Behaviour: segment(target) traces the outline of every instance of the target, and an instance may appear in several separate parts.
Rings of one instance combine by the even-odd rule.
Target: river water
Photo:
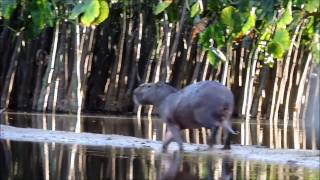
[[[20,142],[0,139],[0,179],[320,179],[320,169],[310,169],[294,165],[283,165],[266,163],[247,160],[232,159],[227,157],[218,157],[206,155],[197,155],[190,153],[156,153],[150,150],[139,150],[130,148],[96,147],[73,145],[66,145],[53,143]],[[1,124],[19,127],[28,127],[52,130],[75,131],[77,122],[81,122],[79,128],[81,132],[88,132],[106,134],[115,134],[139,137],[152,140],[161,140],[166,127],[156,118],[143,118],[139,120],[135,117],[113,116],[83,116],[79,118],[72,115],[63,115],[19,113],[6,113],[1,116]],[[275,148],[319,149],[319,138],[317,129],[306,126],[304,122],[295,122],[296,127],[290,122],[286,127],[280,122],[276,126],[263,119],[252,119],[250,120],[235,120],[233,128],[241,133],[233,139],[233,144],[251,145]],[[206,137],[210,132],[202,129],[182,132],[184,140],[191,143],[206,143]]]

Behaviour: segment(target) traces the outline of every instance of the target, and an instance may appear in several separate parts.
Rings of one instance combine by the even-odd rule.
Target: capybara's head
[[[159,82],[155,83],[145,83],[140,85],[134,90],[133,95],[133,99],[136,104],[143,105],[155,105],[159,104],[162,100],[170,94],[177,91],[176,89],[169,85],[163,82]]]

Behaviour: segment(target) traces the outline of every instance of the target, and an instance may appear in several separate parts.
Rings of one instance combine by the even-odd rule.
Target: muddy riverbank
[[[0,138],[16,141],[41,142],[52,142],[66,144],[74,144],[90,146],[107,146],[131,148],[145,149],[149,149],[161,154],[162,141],[153,141],[134,137],[118,135],[107,135],[91,133],[78,133],[62,131],[54,131],[30,128],[20,128],[4,125],[0,125]],[[256,161],[261,161],[271,163],[305,167],[315,169],[320,169],[320,150],[304,150],[282,149],[272,149],[254,146],[232,145],[232,150],[221,150],[222,145],[216,145],[213,150],[208,150],[207,145],[197,144],[190,144],[184,143],[185,153],[213,155],[226,156],[237,159],[246,159]],[[174,142],[169,148],[169,151],[173,151],[178,148]]]

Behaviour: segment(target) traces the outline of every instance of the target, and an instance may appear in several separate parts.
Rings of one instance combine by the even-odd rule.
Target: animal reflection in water
[[[190,166],[190,163],[182,160],[181,154],[177,151],[175,153],[171,154],[165,154],[168,156],[165,156],[163,160],[164,164],[164,168],[163,172],[161,172],[159,177],[156,179],[161,180],[192,180],[196,180],[200,179],[199,174],[197,173],[193,173],[193,172]],[[233,163],[232,162],[228,157],[223,157],[222,164],[221,174],[219,178],[219,179],[224,180],[231,180],[232,178]],[[212,158],[206,158],[207,177],[204,179],[213,180],[214,178],[212,164],[213,160]]]

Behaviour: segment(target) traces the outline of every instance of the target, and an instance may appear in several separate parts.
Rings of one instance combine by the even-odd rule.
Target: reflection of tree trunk
[[[13,162],[12,157],[12,152],[11,145],[10,141],[7,141],[4,140],[0,141],[0,149],[1,147],[3,148],[2,151],[4,154],[1,158],[1,161],[5,164],[7,168],[5,169],[1,169],[2,172],[0,174],[0,179],[5,179],[5,177],[9,177],[10,174],[13,174],[13,168],[10,167],[14,167],[12,165]]]

